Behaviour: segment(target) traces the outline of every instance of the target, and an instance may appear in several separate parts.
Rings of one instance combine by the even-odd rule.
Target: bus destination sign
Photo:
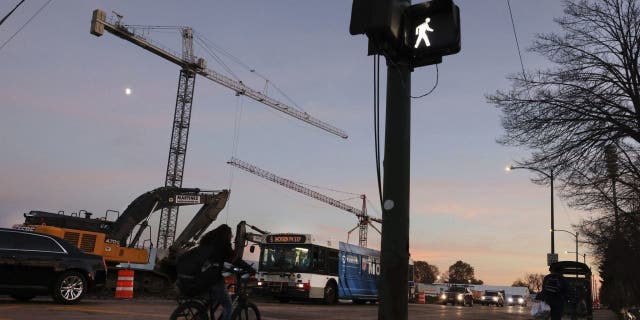
[[[305,235],[289,234],[285,234],[287,235],[267,235],[266,240],[267,243],[305,243],[306,239]]]

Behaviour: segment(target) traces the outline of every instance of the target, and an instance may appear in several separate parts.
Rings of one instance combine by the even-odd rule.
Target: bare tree
[[[529,148],[533,151],[529,158],[519,161],[520,165],[537,168],[546,172],[551,169],[562,182],[561,187],[564,195],[574,207],[589,210],[599,210],[612,207],[614,202],[611,192],[612,180],[607,178],[604,151],[606,146],[614,144],[619,153],[620,169],[616,178],[621,200],[619,206],[627,208],[636,203],[639,197],[640,165],[640,73],[638,63],[640,53],[640,10],[636,0],[566,0],[565,5],[565,16],[556,20],[565,34],[539,34],[530,50],[546,57],[551,63],[551,68],[510,76],[513,86],[510,91],[500,91],[488,96],[488,101],[502,111],[502,123],[506,133],[497,141],[503,144]],[[535,182],[548,183],[547,177],[541,176]]]
[[[530,148],[532,152],[528,158],[520,161],[518,165],[535,168],[547,173],[552,169],[560,183],[561,194],[572,207],[599,213],[600,217],[586,219],[580,226],[580,233],[592,247],[600,264],[603,288],[610,288],[611,298],[626,301],[640,298],[640,281],[622,276],[627,274],[636,275],[635,271],[627,268],[633,264],[621,263],[626,258],[634,260],[640,247],[638,243],[640,190],[640,5],[637,0],[565,0],[564,17],[555,19],[564,33],[538,34],[530,50],[546,57],[551,63],[547,69],[509,76],[514,86],[508,91],[500,91],[488,96],[488,101],[501,110],[505,134],[497,141],[505,145]],[[548,177],[541,175],[533,182],[548,183]],[[614,295],[623,291],[626,300]]]

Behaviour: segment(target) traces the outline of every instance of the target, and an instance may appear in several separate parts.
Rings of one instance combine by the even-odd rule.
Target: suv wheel
[[[66,271],[59,276],[55,282],[53,289],[52,295],[55,301],[64,304],[73,304],[79,302],[87,290],[87,283],[84,276],[80,273],[76,271]]]

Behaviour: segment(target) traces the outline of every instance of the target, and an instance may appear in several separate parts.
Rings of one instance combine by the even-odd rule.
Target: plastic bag
[[[535,300],[532,305],[531,311],[531,315],[536,319],[548,319],[550,315],[550,307],[546,302],[538,300]]]

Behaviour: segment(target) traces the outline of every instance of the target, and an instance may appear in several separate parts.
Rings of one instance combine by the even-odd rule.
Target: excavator
[[[25,223],[16,227],[46,234],[54,235],[64,239],[86,252],[103,256],[109,270],[128,268],[135,270],[134,290],[139,293],[160,294],[171,291],[171,286],[175,279],[175,264],[178,256],[195,245],[200,236],[216,219],[219,213],[225,206],[229,196],[229,190],[213,191],[204,191],[197,188],[181,188],[164,186],[147,192],[139,196],[113,221],[108,220],[109,210],[102,218],[91,218],[92,213],[83,210],[69,216],[61,212],[55,213],[40,211],[32,211],[24,214]],[[145,230],[149,229],[148,219],[152,213],[170,206],[187,206],[190,205],[203,205],[168,249],[162,250],[153,247],[151,242],[148,247],[145,240],[141,245],[139,242]],[[244,227],[239,225],[236,237],[236,243],[245,244]],[[108,272],[107,289],[115,286],[117,272]]]

